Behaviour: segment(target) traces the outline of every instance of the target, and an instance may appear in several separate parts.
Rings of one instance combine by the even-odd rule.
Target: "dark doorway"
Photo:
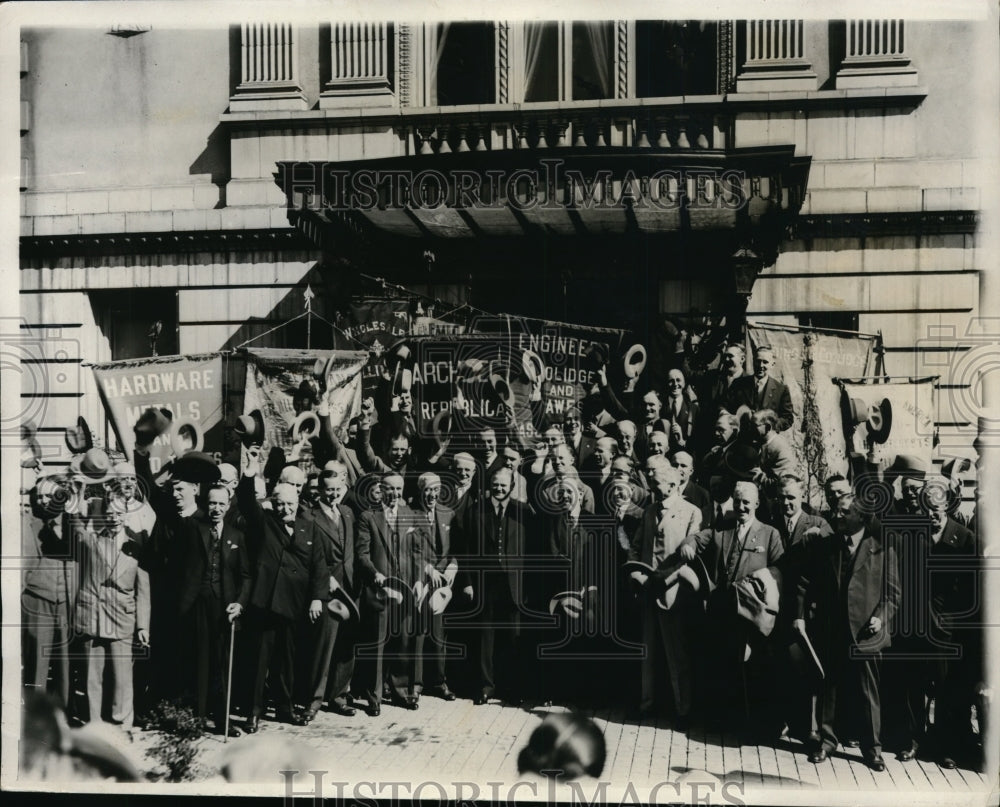
[[[468,22],[438,26],[439,53],[437,75],[437,105],[493,104],[495,98],[494,73],[495,48],[493,23],[485,22]]]
[[[636,23],[637,47],[636,87],[638,97],[650,97],[713,94],[719,91],[716,86],[717,23],[691,20],[687,21],[640,21]]]
[[[92,292],[91,297],[95,316],[110,345],[112,360],[119,360],[149,357],[155,355],[173,355],[178,353],[178,306],[176,289],[171,288],[140,290],[133,289]]]

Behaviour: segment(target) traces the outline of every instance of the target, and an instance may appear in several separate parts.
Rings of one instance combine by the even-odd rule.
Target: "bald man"
[[[296,725],[305,725],[309,720],[294,711],[295,625],[306,619],[314,623],[322,614],[325,601],[330,598],[330,576],[321,542],[315,534],[314,519],[299,516],[299,494],[292,484],[280,483],[275,486],[272,496],[272,510],[265,511],[255,497],[255,477],[261,472],[259,455],[253,453],[248,460],[246,472],[237,489],[238,501],[247,523],[246,541],[255,547],[256,569],[249,604],[258,649],[252,708],[246,727],[248,734],[258,731],[260,718],[263,714],[265,681],[269,680],[278,720]]]

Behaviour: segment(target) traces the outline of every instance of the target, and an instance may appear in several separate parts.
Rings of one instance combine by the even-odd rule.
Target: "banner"
[[[934,378],[874,383],[870,379],[866,384],[862,380],[842,381],[843,394],[849,398],[860,399],[869,407],[880,405],[884,399],[889,401],[892,413],[888,437],[883,444],[874,444],[870,460],[884,467],[890,465],[898,454],[914,455],[922,459],[928,469],[932,468],[934,424]],[[866,444],[867,426],[855,429],[852,450],[868,456],[869,452]]]
[[[223,447],[223,371],[221,353],[184,356],[162,356],[96,364],[92,367],[99,391],[119,442],[130,457],[134,448],[134,426],[142,412],[151,407],[170,410],[174,429],[155,440],[150,453],[150,467],[155,473],[175,454],[170,442],[177,428],[190,424],[203,435],[204,443],[202,450],[219,458]]]
[[[622,386],[624,353],[630,345],[625,344],[625,331],[578,325],[522,317],[502,316],[483,317],[470,321],[469,332],[496,334],[500,338],[508,338],[517,370],[524,351],[531,351],[539,356],[544,366],[545,379],[549,382],[547,414],[561,414],[584,397],[596,382],[596,373],[586,360],[588,352],[598,345],[608,358],[608,373],[612,386],[619,390]]]
[[[363,371],[363,392],[365,396],[374,395],[385,369],[384,352],[411,333],[410,301],[405,299],[364,298],[351,303],[348,315],[338,318],[337,326],[344,334],[337,334],[335,344],[339,350],[360,350],[362,345],[370,351],[371,359]]]
[[[308,443],[297,444],[293,439],[292,428],[300,412],[309,407],[300,393],[302,382],[310,382],[330,407],[330,417],[334,429],[343,440],[350,418],[360,412],[362,372],[369,355],[362,351],[297,350],[260,348],[246,350],[247,367],[244,414],[260,409],[266,427],[263,448],[265,454],[274,446],[282,448],[291,460],[293,453],[299,460],[310,461],[312,456]]]
[[[772,326],[750,324],[748,333],[753,349],[765,344],[770,345],[774,351],[775,363],[770,374],[788,386],[796,417],[795,424],[786,434],[796,453],[799,466],[806,473],[807,497],[813,504],[822,502],[822,484],[828,476],[837,473],[846,475],[848,465],[841,407],[840,391],[830,379],[864,376],[873,371],[873,352],[875,336],[861,335],[853,336],[811,331],[801,331]]]

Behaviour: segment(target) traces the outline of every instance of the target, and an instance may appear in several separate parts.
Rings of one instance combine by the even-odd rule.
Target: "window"
[[[636,91],[638,97],[678,96],[716,93],[717,23],[691,20],[687,21],[640,21],[636,23]]]
[[[615,28],[612,22],[597,21],[564,23],[547,22],[524,24],[524,101],[531,102],[570,100],[594,100],[615,97]]]
[[[487,22],[468,22],[437,25],[435,38],[436,48],[434,55],[436,67],[436,97],[431,102],[439,105],[456,105],[494,103],[495,97],[495,39],[494,24]]]

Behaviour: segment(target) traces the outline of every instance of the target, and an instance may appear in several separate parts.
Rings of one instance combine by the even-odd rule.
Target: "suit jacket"
[[[807,558],[799,578],[797,602],[797,618],[807,619],[807,629],[818,651],[830,657],[854,649],[873,654],[890,646],[892,628],[900,597],[899,575],[895,549],[867,526],[855,553],[852,567],[844,580],[841,575],[844,537],[834,534],[813,540],[807,550]],[[867,625],[874,615],[882,620],[882,631],[872,636],[867,635]],[[841,638],[849,631],[851,639],[848,648],[842,644]]]
[[[211,524],[207,520],[190,518],[189,529],[179,534],[178,539],[185,541],[179,572],[179,613],[184,614],[193,606],[202,587],[210,562],[209,554],[212,546]],[[234,527],[226,524],[224,519],[221,546],[220,580],[223,605],[237,602],[245,608],[249,600],[251,588],[250,564],[243,533]]]
[[[614,538],[608,528],[607,517],[580,512],[572,529],[565,514],[548,515],[542,522],[542,544],[545,553],[550,559],[544,572],[539,572],[536,579],[540,587],[538,602],[540,607],[546,607],[549,599],[564,590],[578,591],[589,586],[597,586],[597,599],[603,611],[612,613],[616,590],[615,579],[619,573],[615,560]]]
[[[291,620],[299,619],[305,615],[309,600],[329,600],[329,575],[321,542],[315,532],[315,520],[296,517],[291,537],[282,522],[274,511],[264,511],[255,497],[253,477],[243,477],[237,488],[238,501],[247,521],[247,542],[254,546],[257,563],[250,601],[253,606]]]
[[[530,599],[525,577],[529,556],[538,556],[534,518],[527,504],[508,499],[502,520],[496,521],[495,502],[491,496],[478,502],[466,512],[458,558],[459,569],[457,585],[461,587],[472,586],[477,593],[482,587],[480,572],[504,572],[503,576],[492,574],[485,577],[487,585],[496,585],[500,579],[504,580],[511,598],[516,603],[523,603]]]
[[[48,526],[47,522],[36,516],[25,514],[21,518],[22,540],[21,556],[24,567],[23,589],[35,596],[55,604],[73,603],[77,595],[79,570],[74,548],[73,531],[80,528],[79,520],[64,513],[56,517],[61,529],[61,536]]]
[[[796,456],[792,447],[782,434],[776,434],[770,441],[760,446],[759,450],[760,454],[759,466],[766,473],[770,480],[774,481],[784,475],[795,473],[797,464]]]
[[[762,396],[758,399],[755,376],[746,375],[734,381],[730,387],[727,402],[729,411],[734,412],[742,405],[748,406],[752,411],[767,409],[774,410],[778,418],[777,431],[782,432],[790,428],[794,420],[795,413],[787,386],[774,378],[768,376]]]
[[[694,479],[689,479],[682,492],[682,497],[687,501],[693,504],[700,510],[702,517],[702,522],[701,527],[705,527],[711,525],[713,516],[713,504],[709,492],[704,488],[695,483]]]
[[[583,434],[581,435],[579,444],[575,449],[567,438],[567,443],[574,455],[575,465],[576,469],[582,469],[585,463],[587,463],[593,455],[596,448],[596,440],[592,437]]]
[[[383,508],[363,512],[358,520],[355,550],[356,564],[361,584],[365,587],[365,599],[372,607],[377,607],[375,575],[379,573],[400,578],[409,586],[424,578],[426,565],[433,557],[432,545],[427,522],[423,515],[413,511],[402,502],[397,505],[396,530],[398,544],[394,540]]]
[[[432,552],[431,561],[436,569],[443,573],[450,563],[454,561],[454,541],[458,539],[456,515],[454,510],[438,503],[435,507],[435,518],[433,534],[429,535]],[[425,510],[415,510],[418,515],[426,520],[427,516]],[[428,522],[428,531],[430,526]]]
[[[707,413],[706,424],[709,420],[714,421],[719,409],[728,408],[729,402],[731,385],[744,375],[737,376],[731,383],[722,368],[707,372],[699,386],[698,393],[702,408]]]
[[[653,553],[657,535],[664,512],[661,502],[653,502],[644,509],[638,528],[633,536],[629,559],[642,562],[656,567]],[[702,518],[700,510],[694,505],[680,497],[675,497],[675,501],[669,509],[666,529],[670,531],[668,537],[677,544],[667,558],[668,561],[691,537],[698,529]]]
[[[944,636],[951,637],[955,627],[971,626],[968,630],[963,630],[956,637],[968,650],[979,645],[982,640],[982,629],[971,627],[979,623],[984,600],[984,586],[976,534],[949,516],[938,543],[931,545],[932,565],[937,566],[939,557],[944,561],[940,570],[931,576],[932,617],[936,627]],[[952,561],[960,561],[960,568],[948,569],[943,565]]]
[[[735,520],[726,524],[723,529],[704,529],[692,535],[685,541],[707,557],[706,568],[720,590],[728,588],[752,573],[764,568],[775,568],[785,552],[777,530],[755,519],[742,548],[738,545],[737,538],[739,526]]]
[[[87,528],[73,533],[80,559],[80,582],[74,614],[75,629],[84,636],[131,642],[137,630],[150,630],[150,594],[148,573],[139,565],[140,548],[135,535],[127,527],[123,527],[120,533],[112,539]]]
[[[690,450],[690,445],[695,436],[700,413],[699,404],[695,401],[689,401],[686,395],[682,395],[680,413],[675,413],[673,407],[673,400],[669,398],[664,400],[662,413],[668,425],[667,434],[670,441],[669,448],[671,452],[679,450]],[[676,422],[681,429],[682,437],[680,441],[674,436],[672,426]]]
[[[333,521],[318,503],[313,509],[314,532],[320,544],[329,573],[350,596],[355,596],[355,549],[356,531],[354,514],[350,508],[342,503],[336,506],[340,517],[339,521]]]

